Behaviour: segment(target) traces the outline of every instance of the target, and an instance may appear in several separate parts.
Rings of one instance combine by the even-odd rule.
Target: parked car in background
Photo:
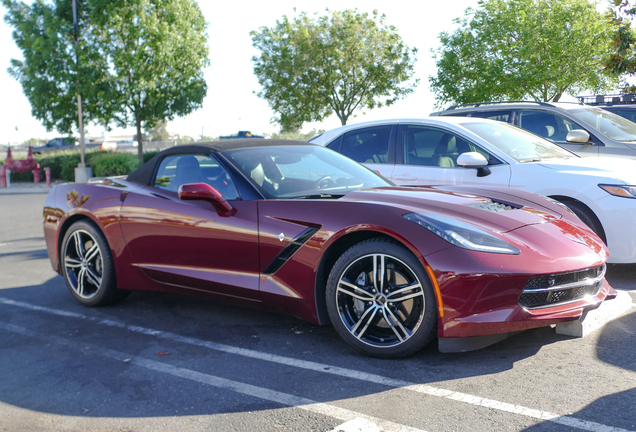
[[[234,139],[253,138],[265,138],[265,136],[259,135],[254,134],[249,131],[239,131],[237,135],[224,136],[220,136],[219,139]]]
[[[66,150],[79,150],[80,148],[79,141],[72,137],[59,137],[53,139],[49,141],[43,146],[35,147],[31,147],[34,154],[40,154],[59,151]],[[90,149],[99,147],[99,144],[85,142],[85,149]]]
[[[599,238],[576,217],[552,201],[528,192],[486,188],[478,192],[465,187],[398,187],[350,159],[324,148],[298,141],[245,139],[176,146],[161,152],[125,178],[118,177],[80,184],[69,183],[53,186],[44,205],[44,232],[51,266],[62,275],[72,296],[84,306],[96,306],[124,299],[130,289],[168,291],[234,301],[290,314],[317,324],[330,324],[349,345],[373,357],[401,357],[415,352],[438,337],[441,351],[463,351],[481,348],[506,338],[509,333],[574,320],[617,294],[604,279],[608,250]]]
[[[609,247],[611,263],[636,263],[636,161],[631,159],[605,158],[582,158],[536,135],[502,122],[478,118],[458,117],[430,117],[423,119],[406,119],[379,121],[343,126],[312,138],[310,142],[325,146],[357,161],[400,185],[470,185],[482,188],[501,186],[521,189],[549,197],[566,206],[601,237]]]
[[[103,142],[100,146],[100,150],[113,150],[111,151],[119,150],[123,150],[136,148],[138,146],[138,142],[133,140],[120,140],[115,142],[111,141],[107,141]]]
[[[42,146],[32,147],[33,154],[39,154],[53,151],[69,149],[74,149],[79,148],[79,142],[72,137],[60,137],[52,139]]]
[[[613,94],[611,95],[577,96],[577,98],[581,104],[596,106],[605,110],[612,112],[633,122],[636,122],[636,95],[630,94]]]
[[[581,156],[588,157],[609,156],[636,159],[636,124],[618,115],[600,108],[572,103],[554,103],[522,101],[518,102],[492,102],[469,104],[451,107],[443,111],[431,113],[431,116],[450,116],[477,117],[507,122],[536,134]]]

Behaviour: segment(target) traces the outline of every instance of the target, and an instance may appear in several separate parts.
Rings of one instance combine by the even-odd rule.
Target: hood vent
[[[495,212],[500,212],[518,209],[522,206],[516,206],[513,204],[499,202],[491,200],[487,200],[479,203],[473,204],[468,205],[468,206],[488,211]]]

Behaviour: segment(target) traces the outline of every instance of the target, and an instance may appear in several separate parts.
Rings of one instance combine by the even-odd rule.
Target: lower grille
[[[579,271],[537,276],[530,279],[519,298],[519,305],[527,309],[533,309],[554,306],[568,303],[580,300],[587,296],[594,296],[599,292],[603,285],[603,280],[607,266],[603,265],[599,267]]]

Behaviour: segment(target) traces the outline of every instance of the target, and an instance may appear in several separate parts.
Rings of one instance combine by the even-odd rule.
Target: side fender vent
[[[499,212],[513,210],[523,208],[513,204],[500,202],[492,200],[488,200],[483,202],[468,205],[468,206],[488,211],[495,212]]]
[[[307,242],[318,230],[317,228],[308,228],[301,233],[287,244],[264,270],[264,274],[270,275],[273,274],[281,268],[285,262],[291,258],[295,252]]]

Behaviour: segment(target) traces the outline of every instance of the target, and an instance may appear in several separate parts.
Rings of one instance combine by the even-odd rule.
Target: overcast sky
[[[209,25],[210,67],[205,70],[208,92],[201,109],[184,118],[178,118],[168,124],[168,132],[198,137],[202,133],[212,137],[235,133],[239,130],[249,130],[257,134],[278,132],[278,126],[270,123],[273,114],[266,102],[255,95],[260,87],[254,74],[251,57],[257,54],[251,43],[249,32],[263,26],[271,26],[284,15],[295,16],[294,8],[311,13],[318,11],[352,9],[357,7],[360,11],[369,12],[375,9],[386,15],[388,24],[394,25],[408,46],[418,48],[418,59],[415,65],[415,77],[421,80],[416,92],[391,107],[358,114],[349,123],[386,118],[427,116],[434,108],[434,98],[428,87],[428,77],[435,74],[435,65],[430,51],[439,45],[438,36],[440,32],[454,30],[453,19],[462,15],[466,7],[477,7],[477,0],[394,2],[368,0],[364,2],[347,0],[302,2],[284,1],[258,2],[205,0],[198,2]],[[47,132],[40,122],[32,117],[30,105],[17,81],[7,73],[11,58],[21,58],[21,54],[11,37],[12,28],[2,21],[0,25],[0,88],[3,92],[0,107],[0,143],[21,142],[32,137],[51,139],[59,134],[55,131]],[[302,130],[306,132],[314,128],[329,129],[341,125],[335,115],[318,124],[306,124]],[[99,134],[104,133],[103,127],[88,125],[88,133]],[[0,13],[4,16],[7,10],[0,5]],[[134,134],[134,128],[123,131]],[[112,134],[123,132],[115,129]]]

